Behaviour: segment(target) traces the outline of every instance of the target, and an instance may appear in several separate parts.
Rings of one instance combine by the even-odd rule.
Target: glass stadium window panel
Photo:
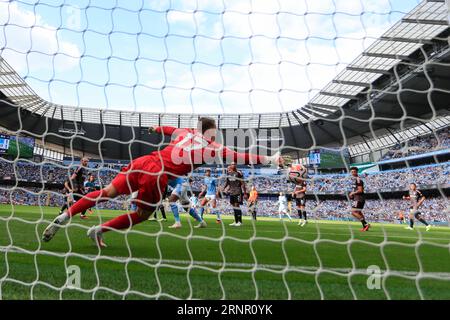
[[[350,99],[337,97],[330,96],[319,94],[314,97],[310,102],[311,103],[327,105],[336,106],[340,106],[338,107],[344,106],[348,101],[349,103]]]
[[[328,110],[324,108],[313,106],[315,107],[310,107],[308,110],[312,112],[314,112],[314,114],[319,115],[325,117],[329,114],[327,113],[325,113],[324,110],[328,112],[334,113],[334,110]],[[304,108],[303,110],[305,110]]]
[[[348,149],[350,154],[350,156],[354,156],[355,154],[355,148],[350,146]]]
[[[377,57],[363,56],[361,56],[349,65],[351,67],[367,69],[374,69],[378,70],[387,71],[391,69],[401,61],[401,60],[389,58]]]
[[[53,112],[54,108],[50,103],[45,102],[41,101],[42,102],[38,102],[30,104],[33,107],[29,108],[32,112],[34,112],[42,116],[47,115],[47,116],[51,116],[51,114],[53,114],[48,112]]]
[[[448,12],[444,2],[426,2],[421,4],[417,7],[410,13],[405,16],[404,19],[423,20],[433,20],[446,21]]]
[[[78,108],[68,107],[64,107],[64,106],[60,109],[62,109],[63,117],[64,120],[75,121],[81,121],[81,110]]]
[[[287,114],[282,114],[281,116],[280,123],[280,127],[288,127],[289,125],[288,119],[286,115]]]
[[[385,138],[389,143],[390,144],[395,144],[396,142],[396,141],[392,135],[387,135],[389,136],[385,136]]]
[[[198,116],[194,115],[180,115],[180,128],[192,128],[196,127],[198,119]]]
[[[60,119],[58,120],[62,119],[61,116],[61,108],[59,107],[54,107],[56,108],[54,113],[53,116],[54,119]]]
[[[361,154],[367,151],[368,148],[367,147],[364,143],[364,145],[362,144],[360,144],[356,146],[357,154]]]
[[[355,96],[365,89],[365,87],[359,86],[350,85],[335,83],[331,83],[325,87],[322,91],[324,92],[331,93]]]
[[[298,124],[298,123],[297,119],[294,117],[292,113],[288,113],[290,114],[287,114],[288,119],[290,119],[287,121],[290,121],[290,124],[288,125],[293,126]]]
[[[101,111],[99,110],[91,110],[86,108],[84,109],[83,110],[83,115],[82,113],[83,118],[83,122],[96,123],[100,123],[100,115]]]
[[[390,136],[385,136],[379,139],[381,140],[381,145],[384,147],[390,146],[394,144],[394,142]]]
[[[4,88],[6,89],[1,89],[1,92],[6,95],[4,96],[11,97],[19,97],[24,95],[27,94],[22,91],[23,90],[18,90],[14,88]]]
[[[423,44],[417,43],[395,41],[382,40],[375,42],[372,46],[368,48],[366,52],[371,53],[378,54],[393,55],[408,56],[423,46]]]
[[[448,26],[428,24],[412,23],[403,22],[399,22],[391,29],[386,32],[383,36],[387,38],[393,38],[418,39],[424,39],[428,40],[432,39],[448,28]]]
[[[368,143],[371,149],[376,149],[380,147],[378,143],[377,144],[377,140],[370,140],[372,141],[368,141]]]
[[[220,116],[220,128],[226,129],[231,128],[237,128],[238,124],[238,116],[236,115],[222,115],[224,116]]]
[[[430,123],[433,127],[434,128],[439,128],[445,125],[445,121],[442,120],[444,119],[438,118],[436,119]]]
[[[301,123],[307,123],[308,121],[303,115],[298,112],[295,111],[294,113],[297,115],[300,120]]]
[[[380,77],[383,75],[379,73],[363,72],[347,70],[346,70],[339,75],[334,79],[339,80],[353,82],[366,84],[370,84],[372,83]]]
[[[257,115],[241,115],[240,118],[240,128],[246,129],[247,128],[258,128],[259,118],[259,116]]]
[[[406,133],[408,136],[408,138],[414,138],[419,135],[421,134],[414,128],[411,129],[408,129],[406,132]]]
[[[111,111],[105,110],[107,111],[103,111],[102,116],[103,124],[114,125],[120,125],[120,113],[116,111]]]
[[[375,144],[377,149],[384,147],[384,144],[381,138],[375,138],[375,140],[373,140],[374,144]]]
[[[249,120],[249,128],[259,128],[259,115],[254,115],[256,116],[252,116]]]
[[[261,116],[260,127],[263,128],[275,128],[279,126],[280,120],[280,115],[276,114],[262,114]]]
[[[351,145],[353,146],[349,146],[349,151],[351,155],[355,155],[359,150],[357,145]]]
[[[121,112],[121,115],[122,125],[127,126],[139,127],[139,114],[137,113]]]
[[[3,85],[23,84],[25,84],[23,80],[16,74],[11,74],[13,75],[1,76],[0,77],[0,86]]]
[[[161,126],[167,126],[178,127],[178,115],[176,114],[166,114],[161,116]]]
[[[159,125],[159,115],[157,114],[145,113],[141,113],[141,126],[146,127],[154,126]]]
[[[370,149],[371,149],[375,150],[380,148],[382,147],[381,144],[380,144],[378,139],[373,140],[369,141],[368,142],[368,143],[370,147]]]
[[[396,134],[398,140],[403,141],[404,141],[412,137],[413,136],[409,131],[405,130],[406,131],[401,131]]]
[[[417,136],[421,135],[425,133],[427,133],[430,131],[423,125],[421,125],[411,129],[414,133],[415,136]]]
[[[311,107],[311,109],[316,110],[316,109],[320,111],[320,110],[324,111],[328,113],[332,113],[336,112],[336,109],[330,108],[326,106],[315,106]]]
[[[368,153],[369,152],[373,149],[375,148],[368,148],[370,147],[365,144],[362,144],[360,148],[361,148],[360,154]]]

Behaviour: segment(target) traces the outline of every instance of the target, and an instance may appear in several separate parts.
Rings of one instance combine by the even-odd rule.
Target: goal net
[[[450,91],[449,4],[443,1],[395,0],[332,0],[314,1],[244,0],[98,1],[0,0],[0,299],[449,299],[450,261],[449,170],[450,141],[448,104]],[[238,178],[229,169],[231,158],[205,165],[189,173],[192,180],[188,189],[199,198],[177,203],[159,180],[139,193],[165,193],[149,220],[128,228],[103,233],[107,248],[97,248],[86,235],[89,229],[136,210],[136,193],[97,203],[84,216],[76,215],[48,242],[41,240],[44,229],[69,206],[79,204],[88,192],[106,187],[133,159],[166,148],[170,137],[148,132],[148,127],[196,128],[200,116],[213,117],[219,129],[219,141],[237,152],[272,156],[278,153],[308,169],[305,191],[288,180],[286,167],[237,163]],[[215,179],[218,192],[202,207],[211,177]],[[349,172],[354,166],[364,186],[364,196],[357,195],[359,182]],[[76,177],[83,156],[89,158],[78,181]],[[173,211],[180,211],[180,228],[168,228],[176,223]],[[208,227],[195,229],[202,218]],[[204,218],[190,217],[191,208]],[[410,191],[413,182],[422,193]],[[231,204],[241,203],[238,211]]]

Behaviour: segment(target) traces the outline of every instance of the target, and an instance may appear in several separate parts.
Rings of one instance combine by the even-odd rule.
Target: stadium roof
[[[221,128],[263,128],[286,127],[300,123],[304,124],[309,121],[335,113],[353,100],[358,100],[362,94],[367,95],[377,90],[373,85],[379,78],[391,72],[402,60],[408,60],[410,56],[432,40],[437,38],[449,29],[447,10],[445,1],[424,1],[409,13],[400,21],[387,31],[355,60],[305,106],[301,106],[296,110],[290,112],[257,114],[234,114],[210,115],[218,120]],[[34,113],[51,118],[70,121],[80,121],[88,123],[101,123],[109,125],[146,126],[164,124],[182,127],[194,127],[199,115],[185,114],[136,113],[101,109],[79,108],[54,104],[41,99],[5,61],[0,59],[0,91],[12,102]]]
[[[358,137],[368,132],[372,133],[378,129],[396,124],[399,129],[405,120],[428,114],[435,114],[436,110],[448,108],[450,89],[450,52],[448,39],[450,32],[447,7],[443,0],[428,0],[421,3],[385,33],[341,72],[313,98],[307,104],[292,111],[257,114],[202,114],[216,119],[221,129],[234,128],[282,128],[289,145],[293,147],[308,148],[314,145],[323,145],[337,141],[345,141],[350,137]],[[88,128],[91,124],[138,128],[156,125],[169,125],[177,127],[195,127],[199,114],[165,114],[145,112],[132,112],[102,109],[84,108],[54,104],[39,97],[5,60],[0,57],[0,103],[2,93],[8,102],[1,105],[0,122],[6,127],[11,127],[11,118],[1,116],[10,114],[15,111],[5,110],[13,106],[47,121],[44,130],[58,133],[58,129],[71,122],[79,124],[74,126],[78,133],[80,128]],[[429,77],[433,77],[431,89],[427,81]],[[355,153],[359,150],[368,149],[364,147],[355,147]],[[33,133],[33,127],[25,129]]]
[[[438,117],[426,123],[422,123],[399,129],[395,131],[387,130],[385,134],[382,134],[377,138],[350,145],[349,150],[351,156],[363,155],[375,150],[382,150],[424,135],[431,134],[439,130],[450,126],[450,115]]]

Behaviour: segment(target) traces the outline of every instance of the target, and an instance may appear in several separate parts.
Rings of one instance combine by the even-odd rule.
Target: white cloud
[[[225,0],[221,1],[197,0],[172,0],[168,1],[147,1],[151,10],[167,11],[167,21],[171,36],[164,38],[155,30],[143,30],[145,36],[140,45],[145,46],[145,39],[153,39],[154,46],[140,52],[139,62],[135,62],[137,75],[127,79],[137,79],[139,89],[124,87],[113,91],[107,101],[115,106],[126,105],[132,96],[136,96],[135,109],[172,112],[270,112],[288,110],[302,106],[330,81],[341,70],[396,21],[390,21],[392,8],[389,0]],[[52,76],[54,69],[71,71],[79,63],[80,51],[75,44],[61,38],[57,30],[44,22],[41,16],[19,8],[16,4],[0,0],[0,26],[5,24],[6,40],[0,32],[0,45],[12,49],[3,51],[5,58],[19,71],[39,74],[43,80]],[[103,88],[92,86],[86,92],[90,92],[95,106],[104,99]],[[98,61],[91,61],[99,64],[98,70],[105,70],[107,62],[102,52],[98,52]],[[58,91],[58,83],[52,83],[51,90]],[[81,79],[86,89],[90,87],[85,78]],[[121,69],[108,71],[120,75]],[[135,72],[131,61],[129,71]],[[134,39],[134,34],[122,36]],[[65,99],[63,94],[52,95]],[[123,52],[113,52],[117,57]],[[168,61],[158,61],[166,58],[166,49]],[[71,101],[57,101],[70,104]],[[86,46],[93,45],[87,40]]]
[[[44,70],[51,74],[50,70],[56,69],[60,71],[70,69],[78,65],[80,57],[80,52],[78,47],[73,43],[61,39],[56,28],[45,23],[40,15],[35,14],[31,11],[20,9],[16,3],[11,3],[0,0],[0,26],[3,30],[0,37],[0,48],[3,48],[2,56],[19,72],[27,72],[31,73]]]

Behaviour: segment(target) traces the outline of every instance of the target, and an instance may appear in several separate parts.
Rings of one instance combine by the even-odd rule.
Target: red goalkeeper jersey
[[[172,176],[183,176],[191,172],[196,168],[206,164],[213,164],[221,160],[228,162],[234,161],[239,164],[264,164],[268,162],[267,156],[261,156],[244,153],[238,153],[214,141],[212,141],[203,135],[198,130],[192,129],[180,129],[168,126],[156,127],[156,132],[172,136],[172,140],[167,146],[160,150],[150,153],[160,158],[161,169],[166,173]]]

